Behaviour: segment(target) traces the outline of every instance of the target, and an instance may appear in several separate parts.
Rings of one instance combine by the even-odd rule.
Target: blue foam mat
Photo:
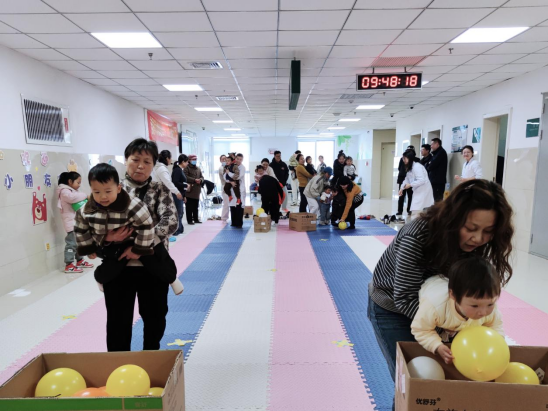
[[[161,342],[161,349],[183,349],[186,359],[194,343],[194,341],[183,347],[173,346],[167,346],[167,344],[176,340],[196,340],[196,336],[203,324],[214,300],[246,236],[251,225],[250,223],[244,223],[244,227],[239,229],[228,226],[219,232],[204,251],[210,250],[215,252],[201,253],[179,277],[185,286],[185,290],[181,296],[175,296],[170,289],[168,296],[169,311],[167,317],[167,324],[164,336]],[[132,351],[142,350],[143,336],[143,322],[140,318],[133,327]],[[217,253],[222,247],[234,250],[231,254]],[[210,257],[215,254],[215,258]]]

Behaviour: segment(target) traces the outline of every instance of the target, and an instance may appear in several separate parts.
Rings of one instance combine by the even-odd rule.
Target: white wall
[[[272,159],[273,154],[269,154],[269,149],[274,148],[281,151],[283,160],[287,162],[292,154],[297,150],[297,139],[294,137],[254,137],[250,139],[251,147],[250,162],[259,162],[264,158]]]

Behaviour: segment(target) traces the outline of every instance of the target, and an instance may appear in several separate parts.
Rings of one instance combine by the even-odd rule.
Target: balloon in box
[[[132,410],[185,411],[185,388],[183,366],[183,354],[181,350],[157,351],[90,353],[45,353],[37,356],[16,373],[13,377],[0,387],[0,410],[14,410],[37,411],[49,410],[64,411]],[[142,367],[149,375],[152,387],[165,387],[162,397],[112,397],[90,398],[34,398],[36,386],[41,378],[50,371],[59,368],[70,368],[79,372],[84,378],[88,387],[100,387],[105,385],[110,374],[117,368],[127,364],[133,364]]]
[[[446,365],[439,357],[425,350],[418,342],[398,342],[397,348],[395,394],[396,410],[401,411],[427,411],[431,410],[478,411],[538,411],[548,409],[548,378],[544,377],[548,364],[548,347],[510,346],[510,361],[524,363],[537,372],[542,378],[541,385],[525,385],[470,381],[457,371],[453,365]],[[435,380],[411,378],[407,364],[413,359],[421,356],[426,356],[434,359],[441,365],[445,373],[446,380]]]
[[[263,232],[265,233],[270,231],[271,229],[271,217],[269,216],[265,217],[261,217],[255,216],[253,220],[254,220],[254,232],[258,233],[259,232]]]
[[[310,213],[290,213],[289,218],[289,229],[294,231],[303,232],[312,231],[316,231],[317,227],[317,215]]]

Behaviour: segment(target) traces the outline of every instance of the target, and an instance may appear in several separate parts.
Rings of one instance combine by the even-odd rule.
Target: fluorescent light
[[[383,108],[386,105],[360,105],[355,109],[362,110],[375,110]]]
[[[162,45],[148,32],[136,32],[132,33],[92,33],[90,34],[110,48],[162,48]]]
[[[223,130],[228,131],[241,131],[241,129],[239,128],[226,128]]]
[[[218,121],[214,121],[212,122],[218,124],[233,123],[233,121],[231,120],[216,120]]]
[[[335,134],[333,133],[320,133],[321,136],[332,136]]]
[[[298,138],[320,138],[333,137],[334,135],[334,133],[323,133],[319,134],[303,135],[297,135]]]
[[[431,81],[424,80],[423,82],[422,80],[422,84],[421,82],[422,86],[423,86],[429,83]]]
[[[244,134],[231,134],[232,137],[245,137],[248,135]]]
[[[240,138],[222,137],[213,137],[214,140],[219,141],[232,141],[243,140],[247,140],[250,138],[246,137],[244,138]]]
[[[326,129],[331,130],[341,130],[347,128],[345,127],[329,127]]]
[[[451,42],[452,43],[491,43],[504,42],[528,29],[530,27],[505,27],[501,28],[470,28]]]
[[[219,107],[196,107],[194,108],[196,111],[203,112],[214,112],[223,111],[223,109]]]
[[[163,88],[164,87],[170,91],[203,91],[202,87],[198,85],[189,84],[189,85],[180,84],[178,85],[163,85]]]
[[[356,122],[362,120],[359,118],[343,118],[345,119],[340,119],[337,121],[344,122]]]

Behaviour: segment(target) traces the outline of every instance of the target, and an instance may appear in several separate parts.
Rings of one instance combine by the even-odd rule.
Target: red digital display
[[[422,73],[395,73],[393,74],[375,74],[357,75],[357,91],[374,90],[407,89],[422,89]]]

